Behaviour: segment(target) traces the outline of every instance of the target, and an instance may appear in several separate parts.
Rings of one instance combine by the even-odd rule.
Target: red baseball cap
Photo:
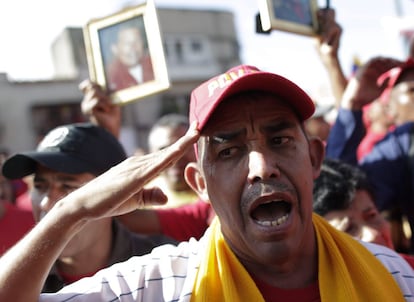
[[[253,66],[245,65],[239,65],[205,82],[193,90],[191,97],[189,115],[190,123],[197,120],[199,131],[203,128],[218,105],[227,98],[235,94],[246,91],[263,91],[275,94],[287,103],[289,103],[298,115],[301,121],[303,121],[311,117],[315,110],[314,102],[301,88],[289,80],[279,75],[268,72],[264,72]]]
[[[408,58],[407,60],[398,66],[390,69],[378,77],[377,82],[378,86],[382,86],[386,82],[386,86],[382,93],[379,100],[386,104],[389,102],[392,89],[399,83],[399,80],[404,72],[408,70],[414,69],[414,58]]]

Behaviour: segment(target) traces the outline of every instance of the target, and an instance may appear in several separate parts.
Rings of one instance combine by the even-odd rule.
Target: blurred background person
[[[375,144],[381,140],[395,125],[394,119],[390,111],[388,102],[385,102],[380,99],[375,99],[372,103],[367,105],[363,107],[363,120],[365,124],[366,130],[365,135],[361,141],[358,146],[357,153],[357,159],[360,161],[366,154],[370,153]]]
[[[21,239],[35,224],[32,212],[30,208],[26,209],[16,205],[16,195],[25,193],[17,191],[20,188],[14,186],[13,182],[5,177],[0,172],[0,256]],[[3,149],[0,153],[0,169],[2,168],[4,163],[9,156],[9,152]],[[21,183],[19,182],[15,181],[16,186]]]
[[[30,230],[31,230],[35,223],[32,212],[26,209],[22,209],[16,206],[7,200],[0,200],[0,256],[16,243]]]
[[[87,183],[117,164],[126,159],[126,155],[119,141],[105,129],[88,123],[79,123],[60,126],[50,131],[39,144],[36,150],[18,153],[9,158],[3,165],[2,172],[8,179],[17,179],[33,174],[33,187],[31,193],[32,209],[36,222],[40,221],[55,205],[59,200]],[[160,244],[169,243],[176,244],[175,240],[162,236],[143,236],[128,231],[125,227],[112,217],[106,217],[88,222],[69,242],[61,252],[43,287],[43,292],[55,292],[64,286],[84,277],[91,276],[101,269],[118,262],[124,261],[135,255],[144,255]]]
[[[320,105],[316,103],[315,106],[315,111],[313,115],[306,121],[304,125],[308,135],[313,136],[318,136],[321,140],[325,142],[328,138],[331,126],[330,122],[328,121],[326,117],[329,113],[334,108],[333,105]]]
[[[375,204],[375,193],[364,172],[357,167],[335,159],[325,159],[322,165],[321,172],[318,178],[314,182],[313,197],[313,208],[314,212],[322,216],[334,227],[349,234],[357,239],[382,245],[394,249],[394,244],[390,224],[380,213]],[[414,257],[406,254],[401,255],[414,267]]]
[[[174,164],[161,173],[156,179],[148,184],[148,187],[153,186],[159,186],[168,197],[168,202],[161,207],[175,207],[194,202],[198,200],[198,198],[194,191],[189,187],[184,177],[184,171],[187,164],[196,160],[194,150],[190,149]],[[172,144],[185,134],[189,126],[188,118],[184,115],[173,113],[162,116],[154,125],[149,132],[148,141],[149,150],[151,153],[163,149]]]
[[[412,232],[414,224],[414,197],[412,188],[414,182],[413,173],[414,169],[412,148],[413,144],[414,122],[414,100],[412,92],[412,88],[414,81],[414,63],[411,58],[404,62],[393,58],[383,57],[374,57],[358,69],[357,73],[350,81],[344,94],[338,114],[329,136],[325,155],[330,158],[337,158],[354,165],[358,165],[364,170],[377,193],[376,198],[378,209],[382,212],[401,213],[397,215],[388,215],[393,221],[393,225],[399,225],[398,229],[403,230],[401,237],[407,237],[411,242],[408,246],[404,246],[406,240],[401,240],[401,245],[395,248],[400,250],[405,249],[411,253],[413,249],[413,240]],[[378,99],[388,104],[388,113],[392,118],[395,125],[388,130],[384,137],[373,145],[371,151],[358,160],[357,151],[359,146],[367,131],[363,118],[363,108]]]

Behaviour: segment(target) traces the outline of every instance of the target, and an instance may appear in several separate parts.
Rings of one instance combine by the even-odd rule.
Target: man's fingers
[[[199,137],[199,132],[197,129],[197,123],[193,122],[190,126],[185,135],[178,139],[175,143],[164,149],[149,155],[157,159],[157,164],[154,165],[149,173],[148,177],[151,179],[157,175],[163,170],[172,164],[185,154],[186,150],[193,147],[194,143],[196,143]],[[149,189],[144,189],[140,191],[141,199],[144,205],[155,204],[162,204],[166,203],[168,199],[162,191],[158,188],[151,188]]]
[[[98,88],[92,87],[90,88],[86,88],[84,91],[84,98],[82,102],[81,103],[81,109],[84,114],[88,115],[92,115],[92,111],[96,109],[99,110],[103,111],[107,111],[114,106],[107,95]]]
[[[199,137],[199,132],[197,129],[197,123],[193,122],[190,126],[185,135],[178,139],[175,143],[171,145],[168,149],[171,149],[171,152],[180,153],[185,150],[189,147],[196,143]]]
[[[182,156],[188,148],[193,146],[194,143],[196,143],[199,137],[199,132],[197,129],[197,125],[196,123],[192,123],[187,131],[185,135],[180,138],[174,143],[166,148],[158,152],[161,152],[165,154],[165,161],[170,163],[175,160],[176,160]]]
[[[144,185],[148,183],[164,170],[184,155],[188,148],[192,147],[199,137],[199,133],[195,125],[190,126],[186,134],[175,142],[175,143],[159,151],[143,155],[136,156],[132,156],[114,169],[114,170],[133,179],[133,185],[136,190],[140,190]]]
[[[167,204],[168,198],[159,187],[155,187],[153,188],[146,188],[141,190],[130,198],[113,209],[113,212],[110,213],[110,216],[116,216],[125,214],[144,207],[145,206],[155,206]]]
[[[90,87],[91,83],[92,82],[88,79],[84,80],[78,85],[79,90],[83,92],[89,87]]]
[[[165,204],[168,200],[168,198],[163,192],[160,188],[155,187],[153,188],[143,189],[141,195],[141,202],[144,203],[140,206],[157,205],[161,205]]]
[[[152,162],[149,166],[148,176],[151,178],[155,177],[157,175],[184,155],[188,148],[192,148],[197,141],[200,135],[197,129],[197,123],[193,122],[190,126],[185,135],[180,138],[173,144],[159,151],[145,155],[141,158],[147,162]]]

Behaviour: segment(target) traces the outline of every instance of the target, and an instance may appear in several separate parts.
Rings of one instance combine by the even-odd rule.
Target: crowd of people
[[[334,11],[324,9],[317,12],[322,29],[316,39],[318,52],[329,76],[336,102],[324,109],[297,85],[281,75],[248,65],[239,65],[202,83],[192,91],[188,117],[176,114],[165,115],[155,122],[148,138],[149,152],[127,157],[118,139],[122,121],[121,108],[110,100],[110,93],[87,79],[79,85],[85,96],[80,105],[89,122],[58,126],[51,130],[33,151],[21,152],[5,158],[2,163],[3,199],[14,199],[0,203],[0,230],[17,230],[6,240],[0,237],[0,285],[0,301],[349,301],[414,301],[414,190],[414,59],[402,60],[377,56],[364,63],[349,79],[344,75],[338,57],[342,29],[336,21]],[[12,182],[29,177],[31,209],[17,226],[18,213],[11,215],[15,200]],[[323,118],[330,109],[337,112],[332,125]]]

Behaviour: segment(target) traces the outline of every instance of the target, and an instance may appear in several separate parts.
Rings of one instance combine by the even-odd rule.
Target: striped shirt
[[[147,302],[168,301],[190,301],[191,296],[202,253],[205,249],[207,242],[206,235],[198,241],[192,238],[189,242],[182,242],[178,246],[164,245],[156,248],[148,255],[132,258],[124,262],[116,264],[99,272],[92,277],[83,279],[64,288],[60,292],[53,294],[42,294],[39,301],[47,302],[104,301],[143,301]],[[361,243],[382,262],[400,286],[406,301],[414,301],[414,272],[407,262],[394,251],[382,246],[366,243]]]

